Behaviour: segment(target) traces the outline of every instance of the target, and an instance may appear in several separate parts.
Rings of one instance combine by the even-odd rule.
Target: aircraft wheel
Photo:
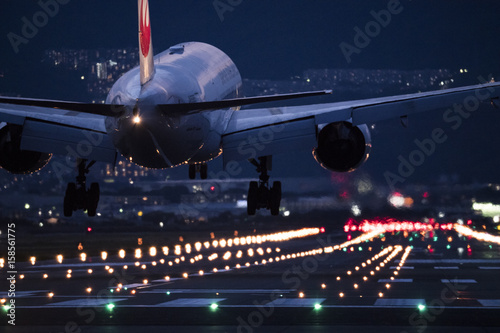
[[[203,163],[202,165],[201,163],[200,170],[200,175],[201,179],[207,179],[208,177],[208,168],[207,164]]]
[[[76,197],[76,184],[74,183],[68,183],[65,195],[64,200],[63,208],[65,217],[71,217],[74,210]]]
[[[280,204],[281,200],[281,182],[277,181],[275,182],[274,182],[272,187],[270,191],[270,202],[269,206],[270,206],[271,215],[275,216],[279,215]]]
[[[96,215],[96,212],[100,196],[100,188],[98,183],[92,183],[88,192],[87,211],[89,217],[92,217]]]
[[[254,181],[250,182],[250,185],[247,198],[247,211],[248,215],[252,216],[255,215],[257,209],[258,193],[258,182]]]
[[[196,178],[196,166],[194,164],[190,164],[189,167],[189,179],[193,180],[194,179]]]

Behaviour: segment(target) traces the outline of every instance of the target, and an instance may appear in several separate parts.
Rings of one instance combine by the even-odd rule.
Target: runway
[[[500,289],[498,279],[500,271],[500,248],[495,238],[485,241],[479,237],[458,235],[456,227],[450,229],[437,227],[431,230],[346,232],[316,228],[282,231],[274,233],[245,235],[224,239],[212,238],[187,245],[183,243],[167,247],[142,248],[126,251],[113,250],[97,256],[16,263],[15,297],[8,297],[9,283],[5,278],[1,282],[3,313],[7,315],[14,309],[16,328],[36,332],[39,325],[47,332],[126,332],[138,326],[147,325],[153,330],[164,331],[167,325],[175,332],[189,331],[194,326],[196,331],[259,332],[331,331],[332,326],[341,331],[367,331],[379,329],[389,332],[431,332],[445,328],[458,332],[472,332],[476,329],[488,332],[499,332]],[[5,332],[13,332],[9,316],[1,316]],[[4,264],[2,275],[9,276],[8,267]],[[13,298],[14,306],[8,307]]]

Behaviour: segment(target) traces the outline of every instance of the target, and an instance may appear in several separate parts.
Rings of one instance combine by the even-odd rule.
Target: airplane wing
[[[367,124],[391,118],[404,117],[421,112],[441,110],[452,107],[456,104],[462,105],[466,113],[468,109],[477,109],[482,104],[490,104],[499,105],[500,91],[500,83],[487,83],[478,85],[429,92],[344,102],[298,106],[234,111],[223,136],[223,152],[225,166],[229,161],[244,160],[288,151],[311,150],[317,145],[317,129],[318,125],[344,121],[352,121],[353,125]]]
[[[20,105],[16,105],[16,99],[9,99],[1,98],[0,103],[0,123],[22,127],[21,149],[45,153],[51,153],[91,160],[114,163],[117,153],[115,148],[107,134],[105,127],[105,116],[98,114],[100,109],[105,110],[106,106],[88,105],[97,113],[82,112],[85,108],[60,109],[64,103],[71,108],[70,104],[83,106],[84,104],[65,102],[62,104],[49,104],[53,101],[30,100],[30,105],[26,105],[26,100],[21,100]],[[52,107],[36,106],[32,105],[47,105]]]

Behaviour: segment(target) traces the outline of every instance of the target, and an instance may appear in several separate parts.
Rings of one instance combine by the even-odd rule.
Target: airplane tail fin
[[[153,55],[153,50],[151,32],[151,28],[149,8],[149,0],[138,0],[139,26],[139,46],[140,50],[139,54],[140,58],[140,75],[141,85],[143,85],[150,81],[153,77],[155,72],[154,66]]]

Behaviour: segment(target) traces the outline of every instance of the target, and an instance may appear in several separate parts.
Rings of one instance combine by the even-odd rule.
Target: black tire
[[[100,187],[98,183],[92,183],[89,190],[87,194],[87,213],[89,217],[95,217],[97,208],[100,197]]]
[[[74,183],[68,183],[67,188],[65,194],[63,208],[65,217],[71,217],[74,210],[76,197],[76,184]]]
[[[190,164],[189,167],[189,179],[193,180],[194,179],[196,178],[196,166],[194,164]]]
[[[251,216],[255,215],[257,209],[258,193],[258,182],[254,181],[253,180],[250,184],[247,199],[247,212],[249,216]]]
[[[281,200],[281,182],[277,181],[275,182],[274,182],[272,187],[270,191],[270,207],[271,215],[275,216],[279,215],[280,204]]]
[[[207,164],[201,164],[200,169],[200,176],[202,180],[203,178],[203,180],[208,178],[208,168]]]

